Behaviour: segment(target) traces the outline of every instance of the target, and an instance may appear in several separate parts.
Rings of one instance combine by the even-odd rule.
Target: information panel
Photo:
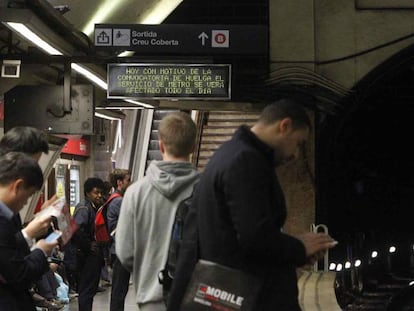
[[[136,51],[140,54],[164,54],[219,55],[228,54],[235,55],[267,55],[268,51],[268,27],[260,25],[205,25],[183,24],[166,24],[154,25],[132,24],[95,24],[94,43],[97,48],[121,50]]]
[[[208,99],[227,100],[231,98],[231,65],[227,64],[108,64],[108,82],[107,99],[125,98],[134,99]]]

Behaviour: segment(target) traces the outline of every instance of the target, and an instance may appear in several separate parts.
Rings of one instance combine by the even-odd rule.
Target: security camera
[[[20,76],[20,70],[21,60],[3,60],[2,66],[1,69],[1,77],[6,78],[19,78]]]

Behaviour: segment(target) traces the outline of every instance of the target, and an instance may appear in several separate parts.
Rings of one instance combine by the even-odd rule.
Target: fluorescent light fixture
[[[21,10],[13,9],[0,10],[0,20],[9,28],[17,33],[21,36],[35,45],[45,52],[51,55],[72,55],[74,49],[58,36],[29,10],[19,9]],[[81,74],[105,90],[107,89],[107,83],[85,67],[78,64],[72,64],[72,69]]]
[[[118,118],[106,115],[107,114],[98,113],[100,112],[96,112],[94,113],[95,117],[96,117],[109,120],[114,121],[120,121],[121,119],[122,118]]]
[[[114,146],[112,152],[112,154],[115,154],[117,150],[118,149],[122,148],[122,126],[121,122],[118,122],[116,136]]]
[[[122,52],[116,56],[120,57],[128,57],[133,56],[134,52],[132,51],[124,51]]]
[[[82,30],[86,35],[91,36],[94,31],[95,24],[97,23],[101,23],[114,11],[116,7],[124,7],[123,1],[124,3],[125,1],[124,0],[120,1],[121,0],[108,0],[104,1],[100,1],[103,2],[95,11],[96,12],[91,18],[87,24]]]
[[[55,32],[31,11],[27,9],[2,8],[0,11],[0,20],[4,25],[23,38],[29,41],[39,48],[43,51],[51,55],[72,55],[74,51],[74,47]]]
[[[141,106],[145,108],[154,109],[154,106],[144,103],[134,100],[130,99],[125,99],[125,101],[133,104]]]
[[[107,90],[107,82],[102,79],[95,74],[91,72],[91,71],[80,65],[75,63],[71,63],[71,68],[93,82],[100,87],[105,90]]]
[[[161,24],[165,19],[167,17],[172,13],[183,0],[160,0],[151,8],[145,11],[142,17],[137,22],[141,24]],[[135,53],[131,51],[125,51],[117,55],[120,57],[129,57]]]
[[[159,0],[154,6],[147,9],[140,19],[136,22],[143,24],[161,24],[164,20],[183,0]],[[107,0],[102,4],[101,4],[82,31],[89,36],[93,35],[95,24],[103,23],[107,17],[111,15],[116,9],[125,7],[127,4],[125,0]],[[145,10],[145,7],[141,9]]]
[[[22,23],[10,22],[6,22],[5,24],[17,32],[22,36],[28,40],[36,45],[44,51],[52,55],[63,55],[63,53],[57,49],[52,46],[41,38]]]
[[[162,0],[160,1],[159,1],[151,8],[144,13],[142,18],[138,21],[142,24],[159,24],[163,22],[166,17],[173,12],[176,8],[183,0]]]

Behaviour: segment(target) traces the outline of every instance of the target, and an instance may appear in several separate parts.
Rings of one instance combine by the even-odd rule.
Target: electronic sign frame
[[[169,99],[192,100],[196,99],[201,100],[231,100],[231,64],[188,64],[144,63],[125,63],[123,64],[108,64],[108,80],[107,99]]]

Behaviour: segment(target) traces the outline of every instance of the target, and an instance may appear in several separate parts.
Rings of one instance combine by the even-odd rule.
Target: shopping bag
[[[254,311],[255,302],[261,286],[261,281],[257,278],[242,271],[224,266],[216,263],[204,260],[199,260],[196,265],[190,282],[187,288],[180,311],[203,311],[208,310],[235,311],[239,310],[244,311]]]

